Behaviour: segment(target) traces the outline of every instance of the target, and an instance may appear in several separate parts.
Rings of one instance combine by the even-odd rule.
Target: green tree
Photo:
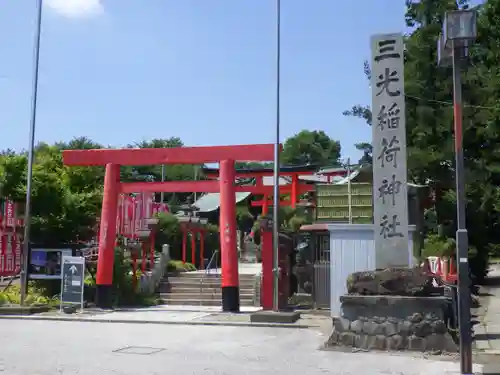
[[[372,156],[373,151],[373,147],[371,143],[366,142],[363,142],[355,144],[356,149],[357,149],[363,152],[363,154],[359,161],[359,164],[372,164],[373,157]]]
[[[321,166],[329,166],[338,164],[340,156],[341,150],[340,142],[333,140],[323,131],[317,131],[303,130],[294,136],[287,139],[284,144],[283,151],[281,155],[281,160],[283,165],[300,165],[311,164]]]
[[[151,166],[122,167],[122,181],[162,181],[162,165],[153,165]],[[164,167],[164,173],[165,181],[172,181],[202,179],[201,165],[186,165],[166,164]],[[130,148],[170,148],[183,147],[184,145],[180,138],[176,137],[161,139],[154,139],[150,141],[142,141],[126,146]],[[177,205],[186,201],[187,197],[193,193],[185,192],[187,193],[164,193],[164,200],[172,205]],[[158,194],[158,200],[160,195]]]
[[[40,143],[35,150],[35,162],[33,167],[32,194],[32,242],[48,245],[55,245],[89,239],[93,234],[92,227],[94,226],[101,202],[102,192],[102,181],[91,189],[79,189],[79,186],[71,186],[71,176],[66,173],[70,170],[62,164],[61,152],[58,147]],[[3,196],[20,201],[24,201],[26,193],[27,154],[23,153],[17,155],[12,153],[0,158],[0,185]]]

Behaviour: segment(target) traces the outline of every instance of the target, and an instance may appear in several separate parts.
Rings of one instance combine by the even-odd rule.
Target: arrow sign
[[[83,295],[84,287],[85,265],[85,258],[81,257],[65,256],[62,259],[62,271],[61,300],[61,310],[62,310],[63,305],[80,305],[83,310]]]

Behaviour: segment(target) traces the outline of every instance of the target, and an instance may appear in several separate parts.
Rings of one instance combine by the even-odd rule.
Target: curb
[[[94,319],[79,317],[73,318],[58,316],[37,316],[15,315],[0,315],[0,320],[17,320],[40,321],[55,321],[76,322],[99,323],[144,324],[169,325],[185,325],[208,326],[244,327],[269,328],[307,329],[316,327],[313,325],[302,324],[274,323],[262,323],[240,322],[216,321],[165,321],[143,320],[111,319],[100,318]]]

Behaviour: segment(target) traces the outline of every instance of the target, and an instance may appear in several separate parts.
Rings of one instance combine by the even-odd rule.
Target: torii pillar
[[[220,226],[221,264],[221,270],[222,278],[221,282],[222,290],[222,303],[223,311],[230,312],[239,312],[240,308],[239,289],[239,278],[237,248],[236,214],[235,175],[235,164],[234,160],[221,160],[220,165]]]
[[[115,250],[118,200],[120,184],[120,165],[110,163],[106,164],[101,215],[98,257],[98,263],[96,279],[96,305],[102,308],[112,308],[112,295],[113,273]]]

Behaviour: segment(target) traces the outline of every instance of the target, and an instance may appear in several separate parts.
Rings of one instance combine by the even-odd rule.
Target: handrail
[[[217,248],[213,253],[206,267],[205,271],[200,279],[200,292],[202,291],[204,278],[209,274],[211,264],[215,259],[215,268],[217,272],[218,266],[217,267],[218,259],[218,255],[219,251]]]
[[[216,272],[218,268],[217,262],[218,258],[218,254],[219,250],[217,248],[213,253],[207,265],[205,270],[205,274],[208,274],[210,270],[210,267],[214,259],[216,260],[215,265]]]

